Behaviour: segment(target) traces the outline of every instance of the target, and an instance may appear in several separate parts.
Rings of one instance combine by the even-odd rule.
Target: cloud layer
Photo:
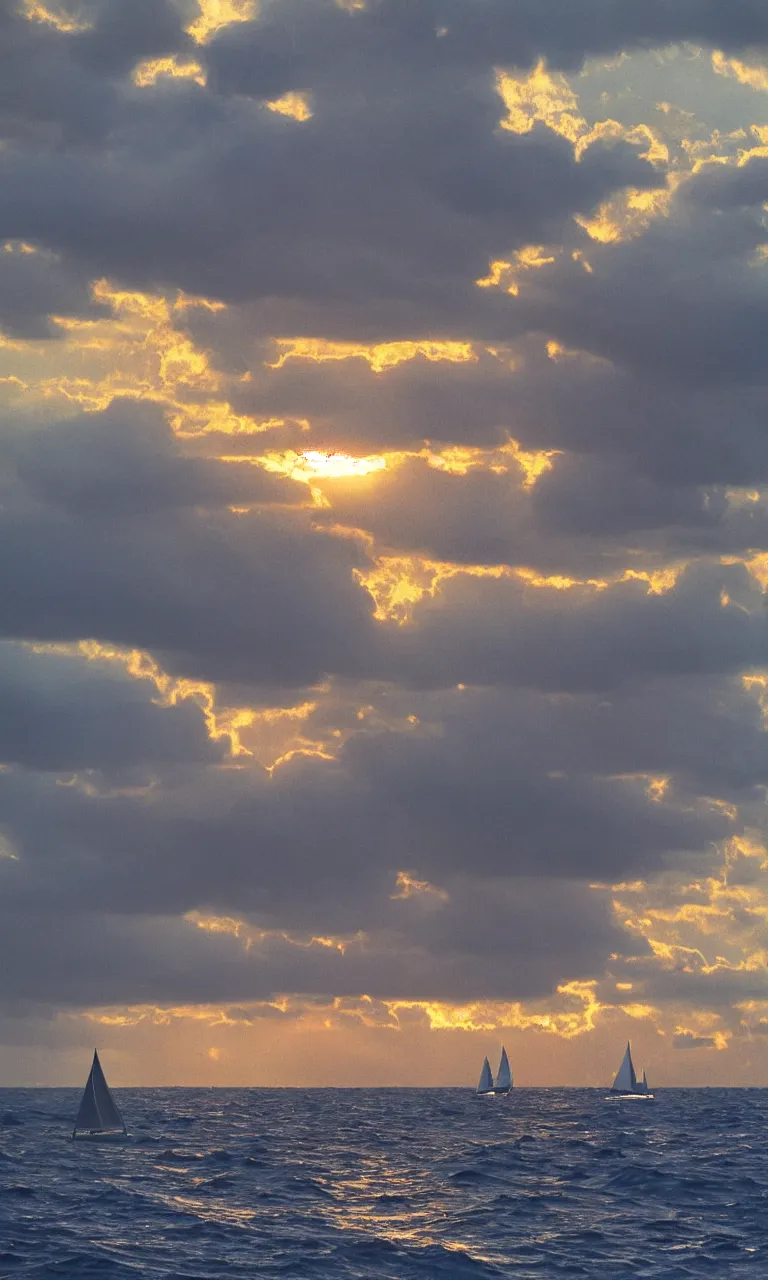
[[[147,1017],[315,1027],[416,1033],[414,1026],[516,1029],[535,1058],[542,1036],[572,1040],[635,1020],[665,1063],[733,1049],[748,1075],[750,1038],[768,1018],[764,824],[768,537],[765,360],[768,164],[759,84],[768,27],[764,4],[644,3],[558,2],[282,0],[218,23],[206,4],[99,0],[42,7],[0,0],[0,946],[2,1033],[13,1047],[48,1036],[67,1053],[72,1035],[56,1018],[105,1018],[130,1058]],[[644,58],[669,79],[671,102],[636,89]]]

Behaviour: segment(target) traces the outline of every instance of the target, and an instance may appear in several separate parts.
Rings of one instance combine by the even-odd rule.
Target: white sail
[[[648,1085],[647,1078],[645,1070],[643,1070],[642,1084],[637,1087],[644,1093],[648,1093]]]
[[[612,1086],[612,1090],[620,1092],[637,1092],[637,1080],[631,1056],[630,1045],[628,1041],[624,1057],[618,1072]]]
[[[501,1058],[498,1071],[495,1082],[495,1089],[501,1091],[507,1091],[512,1088],[513,1083],[511,1069],[505,1048],[502,1046]]]
[[[483,1065],[479,1082],[477,1088],[477,1093],[485,1093],[492,1092],[494,1088],[491,1069],[487,1056]]]
[[[79,1131],[85,1131],[89,1133],[99,1133],[121,1131],[126,1132],[124,1121],[108,1087],[96,1050],[74,1125],[73,1136]]]

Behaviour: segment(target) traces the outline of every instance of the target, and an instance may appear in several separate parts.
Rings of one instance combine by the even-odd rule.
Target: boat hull
[[[650,1101],[655,1100],[653,1093],[611,1093],[604,1099],[607,1101],[633,1101],[637,1100]]]
[[[72,1141],[81,1142],[96,1142],[107,1143],[124,1142],[128,1140],[128,1134],[122,1131],[90,1132],[85,1131],[72,1134]]]

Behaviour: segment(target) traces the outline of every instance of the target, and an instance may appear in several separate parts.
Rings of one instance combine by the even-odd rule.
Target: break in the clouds
[[[502,1032],[525,1080],[599,1078],[585,1062],[631,1032],[658,1079],[765,1080],[755,1049],[768,1017],[765,865],[768,515],[764,334],[768,315],[768,21],[764,5],[532,0],[282,0],[260,6],[204,0],[0,0],[0,1030],[13,1076],[65,1079],[96,1027],[132,1081],[153,1078],[143,1054],[161,1051],[173,1077],[251,1080],[255,1025],[268,1063],[258,1078],[294,1081],[295,1061],[324,1061],[318,1080],[368,1079],[416,1082],[402,1046],[444,1037],[435,1080],[458,1081]],[[225,1045],[184,1069],[173,1046],[221,1033]]]

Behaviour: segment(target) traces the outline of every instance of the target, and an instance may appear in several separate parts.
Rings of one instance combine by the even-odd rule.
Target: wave
[[[667,1092],[652,1111],[632,1115],[604,1105],[599,1091],[521,1090],[505,1108],[478,1108],[471,1093],[429,1091],[197,1091],[123,1090],[133,1142],[109,1147],[68,1142],[72,1099],[66,1091],[0,1091],[0,1118],[9,1114],[22,1123],[0,1124],[0,1280],[62,1277],[66,1280],[424,1280],[487,1280],[497,1277],[583,1277],[587,1280],[762,1277],[766,1272],[764,1124],[768,1095],[745,1091]]]

